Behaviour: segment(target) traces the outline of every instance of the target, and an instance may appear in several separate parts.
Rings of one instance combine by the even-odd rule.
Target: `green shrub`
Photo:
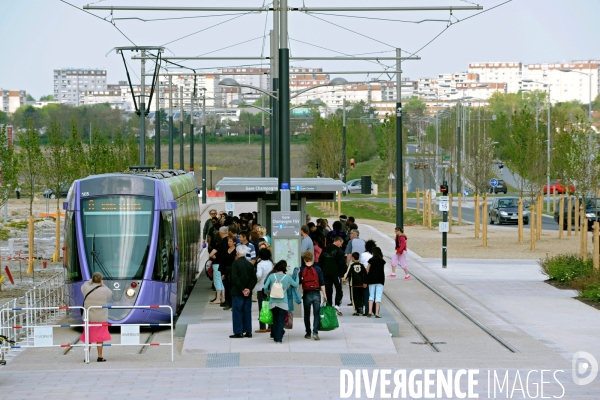
[[[552,279],[563,284],[568,284],[576,278],[589,276],[593,270],[593,264],[591,258],[584,262],[582,258],[579,254],[561,254],[553,257],[547,257],[539,262],[543,273]]]
[[[600,282],[596,282],[588,286],[581,292],[579,296],[582,298],[585,298],[592,301],[600,302]]]

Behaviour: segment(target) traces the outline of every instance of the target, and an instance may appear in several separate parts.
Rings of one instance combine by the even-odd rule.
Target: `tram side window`
[[[159,233],[156,260],[153,271],[152,279],[154,280],[166,282],[173,282],[174,278],[174,248],[173,225],[173,217],[171,211],[162,211],[161,213],[159,225]]]
[[[82,281],[82,277],[78,255],[76,231],[75,215],[73,211],[68,211],[66,215],[65,230],[66,236],[65,247],[65,251],[63,260],[63,264],[66,270],[65,279],[67,283]]]

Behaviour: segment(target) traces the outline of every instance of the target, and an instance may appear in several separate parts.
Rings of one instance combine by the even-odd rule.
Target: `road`
[[[474,223],[474,216],[473,199],[469,198],[463,203],[462,212],[462,221],[468,223]],[[544,215],[542,222],[542,230],[547,230],[558,231],[558,225],[552,217]],[[458,215],[458,202],[456,198],[454,198],[452,208],[453,208],[452,213],[453,219],[456,220]],[[412,198],[407,198],[407,208],[416,209],[416,199]],[[366,198],[361,200],[386,203],[390,200],[383,198]],[[488,199],[488,210],[490,205],[494,198],[490,196]],[[507,224],[502,226],[504,226],[517,228],[517,224]],[[347,198],[342,201],[353,201],[358,199],[349,199]],[[394,197],[392,201],[394,206],[396,205],[396,198]],[[421,208],[423,203],[421,199]]]

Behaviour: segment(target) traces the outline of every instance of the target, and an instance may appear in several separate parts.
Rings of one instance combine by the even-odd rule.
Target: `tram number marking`
[[[89,196],[89,192],[82,192],[81,195],[83,197]]]

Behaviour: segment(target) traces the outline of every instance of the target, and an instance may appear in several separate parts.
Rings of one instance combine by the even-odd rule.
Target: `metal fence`
[[[57,274],[46,280],[36,284],[22,296],[14,299],[0,306],[0,335],[5,336],[9,340],[26,345],[31,345],[33,342],[33,326],[48,325],[60,318],[65,314],[66,310],[60,306],[64,306],[64,274],[62,269]],[[2,327],[23,326],[23,328],[15,329],[4,328]],[[2,353],[1,358],[13,351],[11,348],[6,354]]]

